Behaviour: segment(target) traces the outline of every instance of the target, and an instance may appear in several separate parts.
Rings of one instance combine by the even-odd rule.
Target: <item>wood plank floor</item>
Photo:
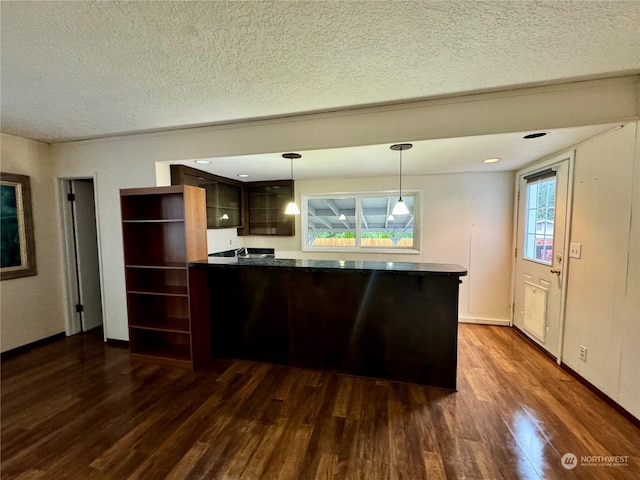
[[[130,362],[126,349],[102,344],[99,332],[67,338],[2,362],[1,421],[1,479],[263,479],[267,480],[362,479],[640,479],[640,430],[507,327],[460,325],[458,393],[411,385],[242,361],[219,361],[206,370],[194,373],[169,367]],[[581,456],[628,455],[627,466],[603,466],[581,464]],[[572,470],[564,469],[560,462],[564,453],[575,453],[578,465]]]

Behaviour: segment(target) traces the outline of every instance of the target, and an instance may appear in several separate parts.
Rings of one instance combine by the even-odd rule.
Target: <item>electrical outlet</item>
[[[574,242],[570,243],[570,248],[569,255],[570,253],[570,258],[577,258],[577,259],[581,258],[581,247],[582,247],[581,243],[572,243]]]
[[[579,357],[582,361],[586,362],[587,358],[587,349],[584,345],[580,345],[579,350]]]

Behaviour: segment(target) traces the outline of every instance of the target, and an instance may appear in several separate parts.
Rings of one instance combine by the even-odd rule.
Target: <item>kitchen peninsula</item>
[[[211,322],[211,354],[216,358],[237,358],[414,383],[452,390],[456,390],[458,310],[458,290],[461,277],[467,274],[467,270],[458,265],[398,262],[302,260],[258,257],[211,257],[206,260],[189,263],[190,282],[206,283],[197,287],[201,293],[191,306],[197,322]]]

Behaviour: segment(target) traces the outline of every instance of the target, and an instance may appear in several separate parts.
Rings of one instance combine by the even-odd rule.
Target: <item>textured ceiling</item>
[[[58,2],[16,2],[1,1],[1,127],[4,132],[50,142],[197,125],[427,98],[433,96],[640,72],[640,2],[603,1],[488,2],[464,1],[324,1]]]

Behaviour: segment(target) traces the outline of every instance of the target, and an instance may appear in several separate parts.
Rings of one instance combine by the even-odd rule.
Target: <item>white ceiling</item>
[[[130,1],[30,2],[1,0],[0,60],[1,128],[3,132],[52,143],[73,140],[270,117],[430,98],[439,96],[640,73],[640,1],[539,1],[232,1],[150,2]],[[407,153],[408,168],[416,173],[477,168],[477,163],[484,152],[513,160],[513,166],[539,157],[540,150],[520,151],[520,139],[508,135],[485,139],[438,140]],[[388,173],[372,161],[383,156],[373,147],[341,151],[305,152],[299,168],[300,179],[310,175],[326,175],[326,170],[314,172],[313,158],[321,158],[324,167],[361,177],[355,166],[366,165],[371,172]],[[259,180],[266,155],[226,162],[229,176],[247,159]],[[581,128],[575,132],[556,132],[548,137],[575,143],[591,132]],[[289,176],[285,165],[279,178]],[[389,154],[387,145],[378,147]]]
[[[610,124],[546,130],[547,135],[534,139],[523,139],[525,135],[533,132],[519,132],[469,137],[464,137],[411,142],[414,147],[403,152],[403,175],[422,175],[439,173],[509,171],[516,170],[532,162],[568,148],[588,139],[618,127],[618,124]],[[303,180],[334,177],[351,178],[397,175],[399,166],[399,152],[390,150],[390,144],[333,149],[300,151],[302,158],[294,160],[294,180]],[[209,165],[198,164],[193,160],[166,163],[181,164],[240,181],[255,181],[289,179],[291,174],[290,161],[277,154],[209,158]],[[483,164],[486,158],[501,158],[499,163]],[[238,178],[238,174],[249,174],[249,178]]]

